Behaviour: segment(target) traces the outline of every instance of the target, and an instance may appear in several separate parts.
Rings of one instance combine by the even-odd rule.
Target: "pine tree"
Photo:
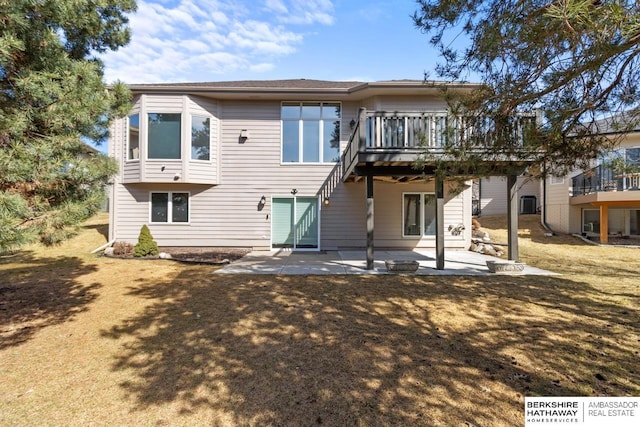
[[[638,86],[640,79],[640,11],[637,0],[418,0],[418,9],[413,16],[415,25],[430,36],[430,43],[439,49],[441,59],[437,69],[438,77],[447,80],[479,80],[484,84],[469,95],[448,98],[455,111],[466,116],[487,117],[505,130],[512,124],[507,118],[521,112],[539,109],[540,116],[538,132],[530,137],[528,147],[514,147],[512,140],[497,141],[493,148],[496,155],[519,157],[554,167],[552,172],[564,174],[576,167],[587,167],[592,159],[616,144],[616,138],[601,136],[615,130],[622,134],[638,126],[640,101]]]
[[[108,50],[114,50],[128,42],[130,37],[126,13],[135,11],[135,0],[0,0],[0,253],[37,239],[46,244],[59,242],[72,234],[76,225],[96,212],[104,198],[104,186],[116,171],[116,163],[100,153],[88,155],[84,141],[102,142],[106,137],[111,118],[127,113],[130,94],[124,85],[116,83],[108,91],[103,79],[102,63],[95,55]]]
[[[149,255],[155,256],[159,254],[159,249],[156,241],[154,241],[150,231],[146,224],[141,227],[141,230],[139,234],[138,241],[134,248],[134,255],[137,257],[143,257]]]

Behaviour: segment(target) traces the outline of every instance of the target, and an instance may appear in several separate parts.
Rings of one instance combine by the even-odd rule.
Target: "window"
[[[139,150],[139,114],[136,114],[129,116],[128,125],[128,139],[127,156],[127,160],[138,160],[140,155]]]
[[[181,159],[181,113],[148,113],[148,159]]]
[[[564,184],[564,177],[561,177],[551,176],[551,184],[553,185],[557,185]]]
[[[435,221],[436,213],[436,201],[435,194],[431,193],[407,193],[403,195],[403,236],[408,237],[417,236],[436,236],[436,231]]]
[[[207,161],[210,160],[210,117],[193,115],[191,117],[191,160],[203,160]]]
[[[316,102],[312,103],[283,103],[281,108],[282,130],[282,163],[330,163],[339,161],[340,153],[340,129],[341,107],[339,103],[327,103]]]
[[[634,167],[640,167],[640,147],[636,147],[634,148],[629,148],[625,149],[625,160],[626,164],[631,166]]]
[[[189,193],[181,192],[155,192],[151,194],[151,202],[150,223],[189,223]]]

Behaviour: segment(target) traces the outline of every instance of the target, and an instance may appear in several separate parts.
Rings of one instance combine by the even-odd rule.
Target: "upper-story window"
[[[340,129],[341,107],[340,103],[312,102],[284,102],[281,109],[282,129],[282,163],[329,163],[339,161],[340,153]]]
[[[150,159],[181,159],[181,113],[148,113],[148,153],[147,157]]]
[[[139,144],[139,114],[135,114],[128,117],[128,137],[127,156],[127,160],[138,160],[140,155]]]
[[[625,158],[627,163],[636,166],[640,166],[640,147],[636,147],[632,148],[627,148],[625,152]]]
[[[210,160],[210,118],[206,116],[191,115],[191,160]]]

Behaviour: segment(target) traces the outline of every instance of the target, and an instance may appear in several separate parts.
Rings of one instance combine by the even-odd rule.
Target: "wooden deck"
[[[506,157],[500,158],[491,152],[492,138],[495,133],[494,126],[489,121],[462,117],[455,117],[445,111],[420,112],[408,111],[384,112],[361,109],[350,138],[341,158],[342,178],[345,181],[361,179],[366,176],[386,177],[400,182],[410,180],[423,175],[434,174],[435,162],[429,162],[428,158],[448,161],[453,167],[458,159],[453,157],[449,158],[445,148],[453,144],[470,144],[476,155],[481,156],[487,152],[487,160],[494,163],[495,175],[505,175],[513,173],[514,166],[521,166],[522,170],[526,168],[527,162]],[[507,137],[516,147],[525,145],[527,127],[535,126],[536,115],[516,115],[507,131]],[[416,162],[419,158],[423,160],[420,168],[416,168]],[[455,175],[455,167],[451,168]]]

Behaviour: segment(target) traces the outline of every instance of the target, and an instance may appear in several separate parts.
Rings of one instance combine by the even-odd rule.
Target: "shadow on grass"
[[[109,234],[109,224],[93,224],[91,225],[85,225],[81,228],[88,230],[96,230],[98,233],[104,237],[105,241],[108,241],[109,237],[108,232]]]
[[[79,277],[95,271],[96,267],[85,263],[77,257],[61,257],[51,258],[37,257],[31,252],[22,252],[13,257],[0,260],[0,350],[25,342],[39,330],[50,325],[58,324],[73,318],[76,314],[86,310],[88,305],[98,296],[96,290],[102,285],[96,284],[84,285],[76,281]]]
[[[517,425],[523,424],[523,395],[623,395],[640,393],[640,373],[637,369],[639,316],[585,284],[560,278],[545,278],[533,283],[528,277],[323,276],[203,276],[186,270],[175,279],[164,283],[134,285],[130,294],[154,301],[145,312],[103,332],[105,337],[122,340],[124,346],[113,362],[113,370],[127,372],[129,380],[120,386],[143,407],[174,403],[185,413],[209,411],[220,416],[209,421],[238,425]]]

